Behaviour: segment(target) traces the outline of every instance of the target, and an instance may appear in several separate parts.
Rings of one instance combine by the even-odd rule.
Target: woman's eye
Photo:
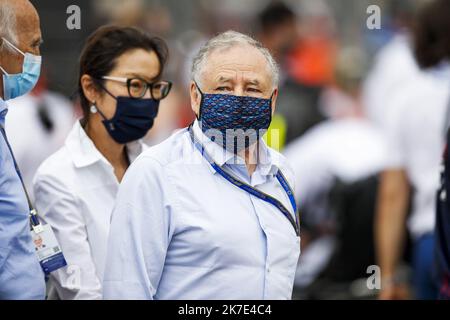
[[[249,88],[246,90],[254,93],[260,93],[262,92],[258,89],[254,88]]]
[[[135,81],[130,83],[130,87],[133,89],[139,89],[143,87],[144,85],[143,83],[138,81]]]
[[[219,87],[215,89],[218,91],[230,91],[230,88],[228,87]]]

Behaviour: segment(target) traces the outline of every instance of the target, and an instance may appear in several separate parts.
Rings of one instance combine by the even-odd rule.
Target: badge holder
[[[36,254],[37,254],[40,264],[45,274],[48,275],[52,272],[67,265],[64,256],[51,227],[49,224],[43,225],[39,220],[36,210],[32,209],[30,213],[31,232]]]

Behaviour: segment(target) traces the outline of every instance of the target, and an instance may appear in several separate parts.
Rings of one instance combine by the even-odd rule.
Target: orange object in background
[[[288,73],[297,81],[306,85],[317,86],[327,85],[333,83],[333,77],[334,63],[336,52],[336,44],[328,38],[315,37],[303,39],[297,44],[287,59]]]

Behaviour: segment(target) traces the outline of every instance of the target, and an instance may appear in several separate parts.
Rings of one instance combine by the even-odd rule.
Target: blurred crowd
[[[448,118],[448,104],[450,93],[450,70],[443,56],[449,52],[434,52],[427,41],[430,33],[447,35],[446,51],[450,46],[450,13],[433,9],[423,12],[420,7],[427,2],[418,0],[364,1],[287,0],[283,1],[240,0],[217,1],[192,0],[188,2],[140,0],[79,1],[82,12],[82,31],[72,31],[73,42],[62,48],[59,31],[51,29],[52,1],[35,1],[42,18],[45,42],[43,47],[44,69],[39,83],[30,94],[10,102],[7,130],[26,184],[32,190],[32,179],[43,160],[60,148],[73,124],[81,115],[79,103],[72,95],[76,73],[68,57],[78,54],[77,47],[92,30],[104,23],[137,26],[168,41],[170,55],[165,77],[175,83],[170,95],[163,100],[153,128],[145,138],[146,143],[153,145],[166,139],[175,129],[187,126],[194,119],[189,100],[189,70],[193,55],[206,40],[217,33],[231,29],[251,34],[272,52],[281,69],[280,92],[271,128],[279,131],[278,140],[266,142],[286,155],[296,173],[296,197],[300,207],[302,250],[295,280],[294,299],[363,299],[380,297],[388,299],[427,298],[433,297],[432,266],[435,196],[439,183],[440,160],[444,145],[444,119]],[[366,23],[370,15],[365,11],[370,3],[381,7],[381,29],[369,30]],[[368,267],[374,265],[381,267],[381,290],[371,290],[367,285]]]

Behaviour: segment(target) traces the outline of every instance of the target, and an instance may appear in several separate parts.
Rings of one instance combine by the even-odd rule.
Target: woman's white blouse
[[[111,214],[119,185],[112,166],[97,149],[78,121],[77,121],[61,149],[44,161],[38,170],[33,183],[36,200],[35,204],[42,220],[51,225],[62,249],[68,266],[52,273],[49,280],[50,286],[49,298],[53,298],[55,293],[61,299],[102,299],[102,282]],[[140,140],[127,145],[128,154],[131,162],[142,152],[144,146]]]

